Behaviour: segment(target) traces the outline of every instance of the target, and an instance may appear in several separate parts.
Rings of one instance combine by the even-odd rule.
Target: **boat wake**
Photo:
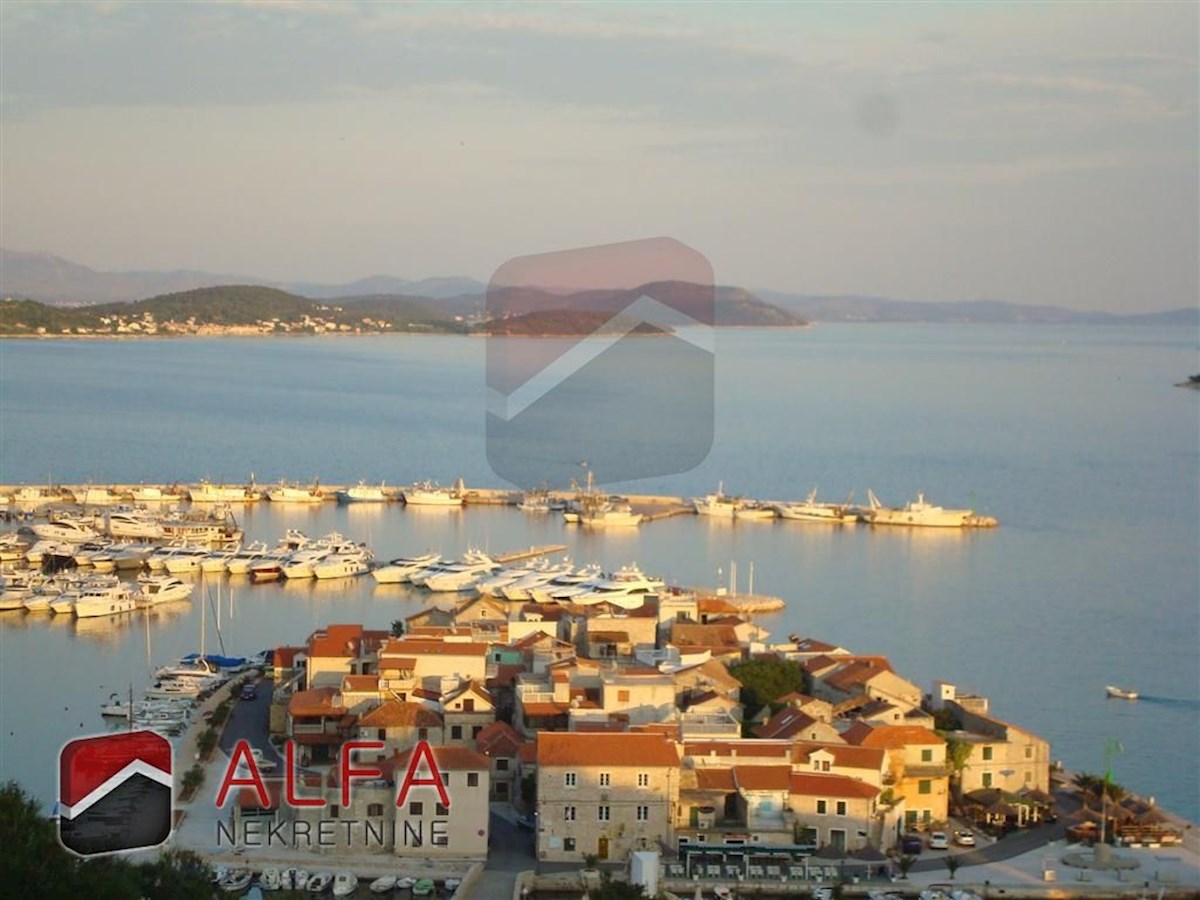
[[[1154,704],[1170,708],[1178,709],[1182,711],[1200,711],[1200,700],[1162,697],[1142,694],[1139,698],[1140,702]]]

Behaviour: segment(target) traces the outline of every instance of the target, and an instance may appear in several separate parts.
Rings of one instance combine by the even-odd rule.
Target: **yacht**
[[[115,569],[119,571],[141,569],[154,549],[150,544],[127,543],[110,545],[109,551]]]
[[[723,490],[723,481],[718,486],[717,491],[702,498],[693,498],[693,504],[697,514],[716,517],[732,518],[735,510],[740,502],[739,498],[726,495]]]
[[[358,576],[367,573],[370,569],[374,554],[364,545],[359,545],[353,550],[342,550],[332,554],[313,566],[313,573],[317,579],[323,579]]]
[[[342,535],[336,532],[332,532],[327,535],[308,544],[291,554],[281,565],[281,574],[287,579],[304,579],[314,577],[314,566],[335,553],[350,553],[359,549],[359,545],[346,540]]]
[[[15,610],[27,607],[27,601],[35,592],[46,579],[40,573],[29,571],[14,571],[6,574],[0,592],[0,611]]]
[[[161,603],[190,599],[193,589],[192,585],[173,575],[143,575],[138,578],[139,591],[135,595],[135,604],[140,608],[148,608]]]
[[[243,575],[248,573],[252,564],[262,559],[268,554],[269,550],[265,542],[253,542],[234,551],[226,557],[224,565],[225,571],[232,575]]]
[[[175,551],[164,559],[164,568],[169,574],[176,575],[198,571],[202,563],[210,554],[210,550],[206,546],[184,545],[175,548]]]
[[[267,491],[267,498],[271,501],[277,503],[323,503],[326,496],[315,480],[310,489],[292,485],[285,481],[281,481],[278,485]]]
[[[91,526],[79,518],[68,516],[63,516],[44,523],[39,523],[32,526],[33,533],[39,538],[56,541],[76,544],[94,540],[99,536]]]
[[[189,499],[195,503],[237,503],[254,502],[262,499],[262,493],[255,484],[252,477],[248,484],[241,486],[216,485],[206,480],[202,480],[197,486],[188,489]]]
[[[187,679],[163,678],[144,691],[144,696],[148,698],[195,698],[205,686],[195,679]]]
[[[478,558],[452,565],[425,577],[423,586],[433,592],[453,592],[471,589],[479,579],[490,573],[494,573],[499,566],[485,554]]]
[[[664,582],[660,579],[646,576],[635,564],[630,564],[604,579],[596,581],[590,590],[577,594],[570,598],[570,602],[582,605],[589,605],[602,602],[608,602],[624,608],[637,608],[643,605],[644,595],[656,593],[664,587]]]
[[[972,509],[949,509],[931,504],[926,501],[923,493],[919,493],[916,500],[911,501],[899,508],[884,507],[872,491],[868,491],[870,506],[865,515],[866,520],[872,525],[894,525],[918,527],[960,527],[996,525],[995,520],[988,517],[976,516]]]
[[[548,602],[558,598],[556,594],[566,591],[571,591],[571,595],[591,588],[581,588],[582,585],[589,585],[601,576],[602,572],[598,564],[593,563],[586,566],[563,573],[553,578],[544,585],[536,586],[529,589],[530,598],[537,602]]]
[[[165,536],[162,524],[145,510],[131,509],[117,509],[109,512],[106,517],[105,527],[108,534],[113,537],[130,539],[157,540]]]
[[[338,502],[344,504],[360,502],[384,502],[388,499],[384,490],[384,485],[381,481],[379,486],[371,486],[360,480],[355,486],[344,490],[339,490],[336,494]]]
[[[776,505],[776,510],[783,519],[821,522],[833,524],[851,524],[857,522],[859,518],[858,514],[851,504],[853,493],[848,497],[845,503],[820,502],[816,499],[817,491],[814,487],[802,503]]]
[[[72,559],[76,567],[87,567],[93,565],[93,558],[98,554],[106,552],[109,548],[109,542],[102,540],[88,541],[81,544],[74,545]]]
[[[628,503],[609,501],[580,514],[579,522],[586,526],[596,528],[621,527],[630,527],[639,525],[643,518],[641,514],[634,512]]]
[[[15,562],[23,558],[31,546],[16,532],[8,532],[0,536],[0,562]]]
[[[490,575],[480,580],[474,585],[481,595],[493,597],[502,596],[504,588],[526,577],[544,572],[549,566],[549,561],[543,558],[534,562],[520,566],[503,566]]]
[[[425,586],[428,579],[437,575],[453,571],[458,572],[465,568],[476,566],[479,572],[496,565],[487,554],[475,549],[468,549],[461,560],[442,560],[410,575],[409,582],[417,586]]]
[[[410,505],[445,506],[461,506],[463,502],[461,487],[448,488],[440,487],[435,482],[426,481],[421,483],[416,483],[403,491],[403,496],[406,503]]]
[[[74,605],[74,613],[77,618],[83,618],[126,613],[134,610],[136,606],[132,590],[127,583],[119,582],[108,586],[84,587]]]
[[[138,503],[157,502],[178,502],[185,499],[184,493],[180,491],[178,485],[168,487],[140,486],[131,490],[131,495],[133,500]]]
[[[572,572],[574,568],[568,558],[564,558],[560,563],[546,565],[530,571],[526,574],[499,587],[498,595],[510,601],[532,600],[532,591],[551,583],[554,579]]]
[[[414,573],[424,570],[440,562],[442,558],[438,553],[429,553],[420,556],[402,557],[391,560],[385,565],[378,567],[371,572],[377,583],[400,583],[407,582]]]

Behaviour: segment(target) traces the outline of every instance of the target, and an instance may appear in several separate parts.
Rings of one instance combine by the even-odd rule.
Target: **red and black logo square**
[[[157,846],[169,837],[172,824],[173,777],[171,745],[164,737],[152,731],[137,731],[75,740],[63,746],[59,756],[59,838],[66,848],[80,855],[90,855]]]

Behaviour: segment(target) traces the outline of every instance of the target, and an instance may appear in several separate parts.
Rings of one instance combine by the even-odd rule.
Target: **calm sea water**
[[[1002,521],[994,532],[933,533],[675,518],[625,534],[591,534],[512,510],[416,511],[398,507],[250,508],[243,514],[248,536],[273,541],[289,525],[314,533],[335,528],[372,543],[381,558],[431,547],[450,553],[475,543],[499,550],[547,542],[567,543],[574,558],[614,566],[633,560],[677,583],[715,582],[736,561],[743,589],[752,562],[756,590],[785,597],[787,610],[762,620],[780,638],[793,631],[890,657],[900,672],[926,686],[937,677],[991,697],[993,713],[1039,732],[1069,767],[1101,772],[1106,738],[1117,738],[1125,751],[1113,761],[1116,780],[1200,821],[1200,565],[1200,397],[1171,385],[1199,369],[1196,335],[1186,330],[1122,328],[824,326],[810,331],[729,331],[718,336],[716,443],[705,464],[686,474],[623,486],[631,490],[689,495],[710,492],[721,479],[730,492],[775,498],[803,496],[814,485],[830,500],[872,488],[886,502],[901,503],[922,490],[945,506],[969,505]],[[483,343],[469,338],[395,337],[354,339],[1,342],[0,347],[0,482],[123,482],[245,478],[405,483],[421,478],[499,486],[487,465],[484,441]],[[149,666],[198,647],[200,602],[178,610],[80,623],[14,613],[0,614],[0,779],[17,778],[48,802],[55,790],[53,755],[63,740],[98,728],[97,702],[147,678]],[[422,606],[421,594],[363,581],[252,586],[223,582],[221,642],[230,653],[301,640],[315,627],[339,620],[381,626]],[[1144,697],[1135,704],[1104,699],[1106,683],[1134,686]],[[197,596],[216,598],[216,583],[201,583]]]

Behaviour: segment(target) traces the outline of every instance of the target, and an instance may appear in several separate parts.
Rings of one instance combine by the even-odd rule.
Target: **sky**
[[[488,277],[512,257],[657,236],[676,238],[707,257],[719,283],[806,293],[871,294],[918,300],[1003,300],[1130,313],[1194,305],[1200,296],[1197,57],[1200,3],[886,4],[358,4],[346,2],[0,3],[0,244],[10,249],[48,251],[101,270],[194,268],[288,281],[342,282],[370,275]]]

